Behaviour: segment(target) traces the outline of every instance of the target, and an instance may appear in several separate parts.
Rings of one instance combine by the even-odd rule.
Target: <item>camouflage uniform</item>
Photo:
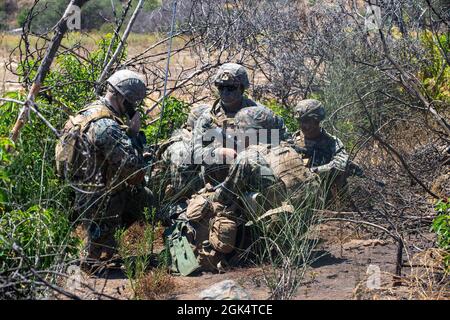
[[[308,160],[307,164],[310,168],[314,168],[314,172],[323,173],[335,170],[337,172],[345,172],[349,158],[343,144],[340,139],[327,133],[325,129],[321,128],[321,134],[317,139],[313,140],[305,139],[301,131],[298,131],[293,135],[295,144],[300,147],[305,149],[304,155]],[[299,103],[295,110],[295,114],[300,120],[309,117],[322,121],[325,117],[325,111],[322,105],[318,100],[308,99]]]
[[[76,231],[84,241],[87,258],[95,260],[109,259],[115,251],[114,235],[118,227],[127,226],[139,218],[145,206],[149,206],[151,201],[151,192],[145,188],[142,171],[146,165],[143,155],[143,135],[132,136],[121,117],[109,104],[105,98],[93,103],[73,117],[67,123],[65,129],[69,127],[77,119],[87,119],[93,116],[94,120],[88,123],[78,139],[75,148],[75,156],[73,160],[71,174],[65,176],[75,191],[75,220],[79,225]],[[63,142],[59,141],[58,145],[65,147]],[[104,116],[94,116],[100,114]]]
[[[191,148],[192,144],[191,143],[192,133],[186,129],[179,129],[174,132],[168,141],[170,145],[164,152],[161,157],[164,166],[167,170],[167,174],[169,175],[170,183],[167,187],[166,191],[166,195],[172,196],[181,193],[180,196],[188,196],[189,192],[186,188],[193,178],[192,173],[195,171],[193,165],[191,165],[191,159],[192,153]]]
[[[192,198],[187,211],[187,217],[193,229],[191,242],[195,248],[195,253],[200,264],[205,269],[220,270],[222,262],[228,258],[246,237],[238,236],[243,230],[243,222],[248,221],[253,214],[262,214],[268,210],[278,208],[288,199],[294,202],[304,196],[304,188],[307,184],[317,189],[318,183],[318,176],[305,167],[301,156],[287,142],[271,145],[270,141],[266,144],[250,145],[244,151],[240,152],[231,167],[228,175],[223,183],[217,186],[215,191],[210,188]],[[274,130],[279,128],[278,118],[268,109],[262,106],[242,108],[236,115],[235,122],[238,132],[243,128]]]
[[[245,201],[246,194],[259,193],[266,202],[262,207],[267,210],[272,207],[277,206],[290,195],[291,198],[303,195],[299,191],[306,182],[318,181],[317,176],[305,167],[302,157],[292,148],[290,143],[283,141],[278,145],[266,144],[249,145],[243,152],[239,153],[233,164],[227,177],[224,182],[216,192],[216,200],[229,207],[238,199]],[[256,107],[242,109],[236,116],[236,123],[238,128],[265,129],[277,129],[276,116],[270,111]]]
[[[87,152],[83,152],[78,160],[80,164],[71,184],[75,189],[75,210],[81,223],[81,229],[88,234],[84,235],[87,239],[89,258],[98,259],[104,257],[110,257],[115,246],[114,234],[119,226],[128,226],[139,218],[145,207],[150,205],[150,191],[141,183],[130,182],[126,180],[138,171],[143,169],[146,165],[142,153],[142,143],[136,138],[130,138],[126,133],[125,127],[115,120],[108,118],[104,118],[91,123],[86,133]],[[86,116],[100,106],[90,109],[81,114]]]
[[[205,112],[208,112],[210,108],[208,105],[200,105],[192,108],[184,127],[174,132],[169,139],[162,145],[158,151],[157,158],[162,162],[153,175],[163,176],[164,199],[169,201],[168,205],[163,205],[159,218],[167,222],[168,218],[175,215],[185,209],[186,205],[185,201],[203,186],[203,181],[201,178],[199,165],[194,164],[192,158],[192,131],[198,118]]]
[[[297,146],[306,149],[304,155],[306,159],[308,159],[307,165],[312,168],[313,166],[318,173],[329,172],[333,170],[342,172],[346,170],[348,159],[348,155],[341,140],[338,138],[329,134],[322,127],[320,139],[312,140],[305,139],[302,133],[298,131],[293,134],[294,142]]]
[[[322,184],[321,189],[329,191],[327,197],[328,201],[335,200],[332,202],[340,208],[348,195],[347,191],[347,178],[351,171],[359,172],[361,171],[358,166],[349,160],[349,157],[340,139],[327,133],[324,128],[320,128],[321,131],[319,137],[315,139],[306,139],[300,130],[294,134],[294,142],[300,149],[306,161],[306,165],[321,176]],[[305,119],[310,118],[320,121],[324,120],[325,116],[325,110],[319,101],[312,99],[307,99],[300,102],[295,109],[295,114],[300,122]]]
[[[206,182],[216,185],[224,180],[230,166],[226,164],[214,164],[215,152],[216,148],[227,147],[224,144],[227,130],[234,130],[235,126],[234,119],[236,112],[227,111],[219,98],[213,105],[210,112],[203,114],[198,120],[193,132],[193,140],[194,162],[206,164],[203,167]],[[245,68],[237,64],[232,63],[228,63],[221,66],[216,76],[215,81],[216,86],[223,85],[230,85],[241,86],[246,90],[249,86],[249,80]],[[224,141],[202,141],[209,130],[215,130],[224,137]],[[243,97],[240,109],[255,106],[266,108],[258,103],[246,97]],[[277,121],[280,131],[280,138],[286,138],[288,135],[284,122],[281,118],[277,117]]]

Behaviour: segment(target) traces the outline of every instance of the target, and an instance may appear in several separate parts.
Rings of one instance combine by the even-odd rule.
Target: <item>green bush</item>
[[[2,231],[0,235],[0,265],[2,270],[6,270],[13,266],[17,266],[17,258],[18,254],[13,249],[13,244],[17,245],[22,249],[25,256],[34,264],[33,267],[41,269],[45,269],[49,268],[56,263],[61,262],[63,255],[69,255],[64,258],[73,258],[76,253],[79,246],[79,240],[71,236],[71,226],[67,216],[63,211],[56,211],[52,209],[45,209],[37,205],[24,210],[15,210],[5,213],[0,216],[0,227]]]
[[[431,228],[431,230],[435,232],[437,236],[437,245],[444,250],[448,252],[445,258],[446,267],[450,267],[450,198],[445,201],[440,200],[436,203],[435,208],[437,215],[433,221]]]
[[[54,150],[57,139],[52,131],[32,112],[29,124],[24,126],[19,139],[10,153],[5,150],[12,145],[7,137],[16,120],[20,105],[10,102],[0,102],[0,270],[6,271],[12,268],[27,268],[27,264],[19,264],[13,244],[20,248],[36,270],[47,269],[61,271],[61,265],[66,262],[77,252],[78,242],[70,236],[72,228],[69,219],[71,213],[72,189],[57,177],[54,164]],[[93,88],[93,84],[100,74],[111,37],[109,35],[98,43],[98,49],[92,52],[83,60],[70,53],[59,56],[44,83],[44,87],[51,88],[36,98],[40,111],[53,126],[60,129],[68,118],[68,114],[74,113],[96,98]],[[20,64],[18,70],[30,80],[34,77],[38,63],[30,60]],[[23,101],[27,98],[20,92],[9,92],[3,96]],[[30,284],[25,283],[19,285],[21,289],[28,288]],[[30,295],[35,296],[39,293],[32,289]],[[23,75],[20,80],[26,80]]]
[[[114,21],[113,10],[111,4],[111,0],[97,0],[87,2],[82,8],[82,18],[81,22],[83,30],[88,30],[99,29],[102,25],[108,21]],[[120,17],[122,10],[122,5],[120,0],[115,0],[113,1],[117,16]]]
[[[6,25],[7,14],[0,8],[0,31],[2,30],[6,30],[8,27],[7,23]]]
[[[152,11],[158,8],[161,4],[161,0],[146,0],[144,4],[143,10],[147,12]]]
[[[109,27],[103,27],[103,31],[107,28],[109,33],[114,21],[114,16],[111,4],[111,0],[96,0],[87,2],[81,9],[81,28],[84,30],[98,30],[105,24]],[[40,13],[32,20],[32,30],[39,32],[48,31],[58,22],[65,10],[70,0],[40,0],[34,11]],[[145,0],[143,10],[145,12],[153,11],[161,5],[161,0]],[[22,26],[26,20],[29,9],[22,7],[17,17],[17,25]],[[113,0],[117,18],[121,16],[124,5],[120,0]],[[0,6],[0,31],[2,24],[2,11]],[[130,8],[126,22],[130,17],[134,7]],[[136,6],[137,0],[134,4]]]
[[[431,32],[424,32],[421,36],[422,43],[426,51],[424,57],[426,57],[427,64],[424,66],[419,74],[419,78],[424,85],[426,94],[435,100],[439,100],[450,104],[450,67],[447,63],[443,69],[442,67],[442,63],[445,59],[444,55],[448,55],[450,52],[450,38],[448,35],[444,34],[438,36],[434,36]]]
[[[17,23],[17,24],[19,27],[23,27],[26,21],[28,15],[29,9],[27,8],[21,8],[19,12],[16,19]]]
[[[0,213],[4,213],[4,205],[7,201],[8,189],[8,185],[10,182],[9,174],[7,168],[11,163],[11,154],[7,150],[12,147],[13,147],[13,143],[7,138],[0,138]]]
[[[45,1],[40,1],[34,10],[34,13],[38,13],[33,19],[31,25],[31,29],[36,32],[44,32],[49,30],[58,22],[65,10],[69,2],[68,0],[43,0]],[[25,12],[19,17],[22,19],[26,18]],[[22,23],[26,20],[17,20],[18,23],[22,22]]]
[[[96,0],[87,2],[81,9],[81,28],[84,30],[91,30],[100,28],[105,23],[108,21],[115,21],[111,4],[111,0]],[[35,12],[40,12],[37,16],[33,18],[32,25],[32,30],[42,32],[50,30],[60,19],[70,1],[71,0],[43,0],[35,7]],[[114,5],[118,16],[120,16],[122,11],[122,5],[120,0],[114,0]],[[26,13],[21,11],[17,21],[20,26],[25,21]]]
[[[294,113],[290,110],[288,108],[284,107],[279,104],[274,100],[268,100],[270,101],[266,101],[266,106],[272,110],[276,114],[280,116],[284,119],[286,126],[289,132],[292,133],[298,130],[299,130],[299,126],[298,122],[294,117]]]
[[[164,113],[161,125],[161,130],[158,139],[159,142],[169,138],[172,133],[177,129],[181,127],[186,121],[189,113],[189,104],[177,99],[172,97],[166,98],[165,107]],[[152,124],[146,127],[144,131],[149,144],[154,144],[156,141],[160,125],[160,121],[159,119]]]

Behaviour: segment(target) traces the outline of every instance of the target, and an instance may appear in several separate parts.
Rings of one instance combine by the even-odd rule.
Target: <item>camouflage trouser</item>
[[[75,233],[83,240],[83,247],[82,260],[109,260],[116,252],[115,234],[118,228],[124,227],[128,227],[134,222],[143,218],[143,212],[145,207],[150,207],[152,202],[152,195],[150,190],[145,187],[136,187],[132,189],[124,189],[109,195],[102,196],[83,193],[76,193],[75,207],[77,228]]]
[[[189,227],[186,237],[191,245],[198,262],[202,270],[216,271],[221,269],[226,262],[228,256],[234,251],[236,242],[236,234],[238,225],[234,216],[234,212],[220,203],[213,200],[214,194],[211,189],[205,188],[208,190],[201,190],[191,198],[185,213],[179,217],[187,220]]]

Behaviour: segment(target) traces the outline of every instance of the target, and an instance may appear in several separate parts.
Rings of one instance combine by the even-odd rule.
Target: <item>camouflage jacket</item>
[[[239,153],[235,161],[230,170],[229,174],[223,183],[216,191],[215,199],[225,205],[231,205],[238,198],[243,199],[252,193],[258,193],[264,196],[265,201],[269,207],[280,204],[280,201],[286,200],[288,194],[293,195],[301,191],[302,186],[310,182],[318,182],[318,176],[305,167],[301,156],[287,143],[282,142],[280,145],[274,146],[266,144],[254,145],[250,146],[244,151]]]
[[[193,132],[192,142],[193,158],[193,163],[200,164],[206,181],[214,185],[216,185],[224,180],[228,172],[229,165],[216,162],[215,153],[216,148],[226,147],[226,129],[234,129],[234,117],[236,113],[232,112],[227,112],[222,106],[219,98],[213,105],[210,111],[202,114],[196,122]],[[243,99],[242,107],[255,106],[258,104],[247,98]]]
[[[118,116],[113,118],[102,118],[91,123],[85,132],[81,140],[83,145],[78,153],[76,165],[77,168],[74,183],[77,188],[95,193],[99,192],[103,192],[110,188],[121,189],[128,184],[123,182],[131,175],[145,166],[145,162],[142,153],[142,142],[137,138],[130,138],[127,134],[127,127]],[[80,113],[87,116],[99,108],[109,108],[103,100],[92,103],[92,107]]]
[[[316,167],[319,173],[331,171],[333,169],[340,171],[345,171],[349,158],[343,144],[340,139],[329,134],[322,128],[320,139],[312,140],[305,139],[301,131],[294,132],[294,143],[298,146],[306,149],[305,157],[309,160],[307,164],[310,167]]]
[[[182,197],[189,197],[201,187],[200,169],[199,165],[195,165],[192,160],[192,145],[191,141],[192,137],[192,133],[186,129],[181,129],[174,132],[171,137],[167,142],[169,145],[161,155],[162,167],[161,174],[165,174],[169,183],[168,188],[177,198]]]
[[[193,150],[196,158],[196,162],[202,162],[211,163],[211,160],[214,156],[213,151],[217,148],[226,146],[223,145],[224,141],[218,141],[215,139],[212,141],[208,141],[205,136],[208,130],[218,129],[224,132],[228,128],[234,129],[234,124],[233,120],[236,113],[232,112],[227,112],[221,105],[220,100],[217,100],[212,107],[210,112],[207,112],[201,115],[197,121],[193,131]],[[257,105],[257,103],[245,97],[242,104],[242,108]],[[203,159],[203,161],[199,161],[198,159]]]
[[[235,129],[234,120],[235,113],[226,112],[218,99],[209,112],[202,114],[196,123],[193,133],[192,143],[193,145],[192,149],[194,153],[193,161],[198,164],[209,164],[208,169],[211,174],[205,174],[212,177],[208,182],[215,184],[222,182],[225,178],[228,170],[229,165],[219,164],[215,164],[215,149],[223,147],[227,147],[226,142],[226,129]],[[287,130],[282,118],[276,117],[279,122],[280,134],[280,139],[289,139],[290,135]],[[256,106],[262,105],[250,99],[244,97],[241,109],[242,108]],[[215,135],[223,138],[221,139],[215,139]],[[210,134],[215,132],[214,137]]]

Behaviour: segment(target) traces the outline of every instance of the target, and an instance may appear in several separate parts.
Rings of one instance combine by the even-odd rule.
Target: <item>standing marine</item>
[[[118,228],[127,227],[140,218],[144,208],[151,204],[151,194],[144,184],[146,161],[144,155],[145,138],[140,130],[141,124],[140,114],[137,109],[146,95],[146,84],[141,75],[129,70],[119,70],[106,81],[108,85],[106,95],[84,108],[66,122],[56,148],[57,171],[60,177],[65,179],[75,191],[74,218],[78,226],[75,233],[83,239],[82,265],[91,266],[112,258],[116,252],[115,234]]]

